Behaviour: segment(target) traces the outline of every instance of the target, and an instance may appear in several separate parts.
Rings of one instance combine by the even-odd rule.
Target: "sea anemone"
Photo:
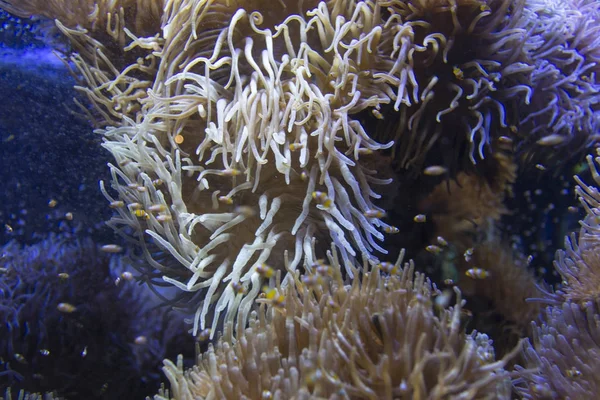
[[[335,253],[329,253],[329,266],[323,261],[310,272],[284,289],[280,287],[269,289],[259,310],[251,313],[249,328],[239,331],[235,341],[231,338],[232,325],[228,324],[225,335],[200,356],[195,367],[185,371],[180,363],[165,361],[164,370],[172,387],[169,392],[163,391],[154,399],[255,398],[348,398],[389,399],[401,397],[438,399],[451,398],[510,398],[510,377],[503,368],[510,356],[496,362],[491,342],[485,334],[465,334],[461,326],[462,302],[459,294],[456,306],[447,309],[435,296],[442,296],[421,273],[414,273],[412,262],[401,266],[401,259],[394,264],[385,264],[370,271],[366,265],[363,275],[355,279],[351,285],[345,286],[339,274],[328,278],[328,271],[340,271]]]
[[[571,400],[595,397],[600,389],[600,381],[597,374],[600,369],[600,329],[598,325],[600,310],[598,303],[587,302],[584,306],[568,301],[561,305],[548,307],[544,313],[544,321],[540,323],[532,323],[533,333],[532,343],[526,341],[522,352],[523,366],[516,367],[520,377],[514,380],[516,391],[525,399],[562,399]]]
[[[406,90],[402,60],[394,64],[378,56],[378,45],[396,49],[398,60],[407,56],[400,43],[411,39],[406,31],[384,27],[379,3],[359,2],[344,8],[336,2],[322,4],[302,14],[291,14],[287,8],[270,7],[264,14],[229,5],[191,1],[165,12],[164,41],[155,85],[142,102],[144,113],[116,128],[105,129],[106,145],[120,165],[111,167],[113,176],[112,186],[119,192],[119,200],[105,194],[113,202],[123,201],[127,205],[111,223],[116,228],[133,227],[151,265],[164,276],[164,280],[203,300],[195,315],[194,332],[205,328],[210,306],[214,303],[213,331],[222,310],[232,319],[241,306],[240,317],[245,319],[271,269],[292,270],[313,263],[333,240],[346,266],[358,259],[374,263],[387,252],[377,243],[383,239],[385,210],[373,200],[380,197],[371,186],[390,184],[390,160],[374,153],[392,145],[374,142],[354,115],[366,109],[375,110]],[[166,262],[151,255],[150,243],[168,253],[178,262]],[[312,241],[316,241],[317,254],[312,253]],[[348,268],[346,273],[352,277],[356,272]]]
[[[600,194],[596,187],[585,184],[579,177],[575,176],[577,184],[575,191],[586,213],[586,217],[580,222],[581,226],[578,237],[574,234],[565,238],[565,250],[558,251],[556,256],[555,267],[563,279],[562,285],[556,294],[564,301],[571,301],[581,304],[600,301]],[[587,161],[596,185],[600,185],[600,179],[593,157],[589,154]],[[595,162],[600,162],[600,158],[596,158]]]
[[[597,134],[600,128],[600,86],[596,80],[600,67],[600,3],[593,0],[528,0],[523,19],[526,23],[523,28],[528,32],[526,50],[533,67],[528,84],[532,93],[529,104],[521,106],[520,111],[515,110],[519,115],[518,136],[522,142],[518,144],[524,165],[532,166],[539,162],[551,164],[556,167],[575,157],[592,144],[598,141]]]
[[[474,164],[495,151],[494,140],[500,138],[511,140],[518,152],[520,164],[530,169],[539,163],[560,165],[577,156],[598,140],[597,134],[600,120],[600,87],[596,81],[600,55],[598,37],[600,6],[593,0],[556,1],[552,0],[478,1],[441,0],[437,1],[384,1],[405,25],[414,29],[414,49],[410,58],[412,76],[417,85],[413,86],[414,96],[395,104],[396,114],[387,106],[381,112],[385,119],[378,124],[373,137],[380,140],[395,139],[394,155],[400,167],[420,166],[431,151],[441,156],[450,168],[473,167],[460,162],[466,154]]]
[[[0,249],[0,321],[0,387],[11,387],[15,391],[22,389],[32,392],[56,391],[59,396],[96,399],[145,395],[156,390],[158,386],[158,364],[168,353],[167,349],[175,339],[180,343],[190,338],[183,330],[183,319],[152,307],[154,303],[149,298],[150,293],[145,293],[128,278],[115,285],[117,271],[131,273],[118,264],[122,257],[108,258],[91,239],[63,236],[50,237],[34,245],[23,247],[13,241]],[[189,348],[194,348],[190,339]]]
[[[566,239],[566,250],[557,252],[555,266],[562,278],[562,282],[555,293],[548,293],[543,300],[550,304],[546,309],[542,323],[532,323],[534,333],[532,343],[526,342],[523,351],[523,366],[517,367],[520,376],[515,382],[516,389],[525,399],[577,399],[595,396],[600,389],[600,381],[597,374],[600,369],[600,285],[600,265],[598,255],[598,239],[600,232],[598,221],[600,214],[600,195],[597,188],[586,184],[576,175],[577,186],[575,190],[587,214],[581,223],[578,241],[574,234]],[[595,182],[600,185],[600,177],[592,156],[588,156],[587,160]],[[595,162],[600,162],[596,157]]]
[[[531,94],[526,84],[532,67],[523,62],[525,56],[522,51],[525,32],[521,27],[523,23],[522,14],[525,1],[495,0],[488,1],[450,0],[426,1],[425,0],[383,2],[393,11],[393,16],[414,32],[414,44],[409,57],[414,93],[394,105],[398,114],[384,113],[385,119],[376,130],[376,138],[389,137],[395,140],[395,158],[401,167],[407,168],[414,164],[421,165],[430,149],[435,147],[446,153],[451,146],[451,154],[444,155],[450,167],[458,168],[465,154],[472,163],[484,159],[486,151],[493,150],[492,143],[500,136],[511,136],[509,125],[517,123],[513,115],[507,113],[511,103],[526,102]]]

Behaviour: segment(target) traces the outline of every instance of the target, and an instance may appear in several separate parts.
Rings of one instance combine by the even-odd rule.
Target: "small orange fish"
[[[243,294],[246,292],[246,288],[239,282],[232,282],[231,285],[235,293],[239,294]]]
[[[538,140],[536,143],[543,146],[552,146],[560,144],[565,141],[565,137],[561,135],[557,134],[552,134],[547,136],[546,136]]]
[[[487,279],[490,275],[488,271],[481,268],[479,268],[475,267],[475,268],[468,269],[465,273],[466,276],[472,279]]]
[[[387,226],[384,228],[384,232],[390,234],[396,234],[400,231],[399,230],[397,227],[393,226]]]
[[[318,204],[322,205],[326,209],[330,208],[332,204],[332,200],[328,197],[326,193],[319,191],[316,191],[312,192],[312,197]]]
[[[118,201],[114,201],[109,204],[109,207],[112,208],[120,208],[124,207],[124,202],[119,200]]]
[[[425,223],[427,219],[425,214],[418,214],[413,218],[414,222],[419,223]]]
[[[108,244],[103,246],[102,245],[101,249],[103,252],[110,253],[120,253],[123,249],[122,247],[116,244]]]
[[[445,167],[437,165],[426,167],[423,171],[424,174],[430,176],[439,176],[447,173],[449,171]]]
[[[371,210],[366,210],[363,214],[365,217],[370,218],[376,218],[380,219],[385,217],[386,215],[386,213],[384,211],[375,209],[369,209]]]
[[[71,313],[76,311],[77,309],[75,306],[69,303],[63,302],[65,303],[59,303],[57,306],[57,310],[64,313]]]
[[[150,218],[146,211],[139,209],[133,211],[134,216],[141,219],[148,219]]]
[[[398,270],[398,268],[393,263],[384,261],[377,265],[379,266],[379,267],[384,273],[389,274],[395,274]]]
[[[272,268],[265,264],[261,264],[263,265],[258,266],[256,270],[256,272],[260,274],[263,277],[268,279],[274,276],[275,272]]]
[[[439,246],[435,245],[428,245],[425,250],[435,255],[439,254],[442,250]]]

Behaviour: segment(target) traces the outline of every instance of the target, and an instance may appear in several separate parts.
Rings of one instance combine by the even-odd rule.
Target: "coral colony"
[[[578,162],[595,148],[600,132],[600,87],[595,78],[600,69],[600,3],[593,0],[333,0],[329,1],[109,0],[0,0],[0,7],[20,17],[37,16],[52,19],[73,48],[64,58],[78,79],[79,103],[114,159],[109,164],[111,180],[99,185],[115,214],[109,223],[139,259],[136,279],[149,285],[169,305],[189,312],[192,336],[209,343],[192,368],[166,359],[163,370],[169,382],[154,399],[241,398],[465,399],[494,398],[593,398],[600,388],[599,346],[600,194],[590,183],[600,184],[596,159],[589,155],[585,169]],[[560,280],[551,288],[531,266],[532,258],[507,220],[519,218],[508,205],[523,177],[571,175],[575,167],[591,172],[593,182],[577,178],[576,192],[585,213],[578,236],[569,236],[554,265]]]

